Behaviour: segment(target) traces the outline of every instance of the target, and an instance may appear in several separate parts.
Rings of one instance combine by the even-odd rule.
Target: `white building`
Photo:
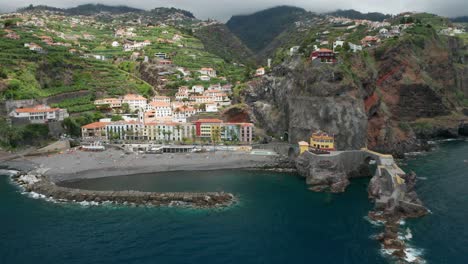
[[[115,41],[113,41],[111,45],[113,46],[111,47],[119,47],[120,46],[119,42]]]
[[[131,111],[133,111],[141,109],[141,108],[146,109],[147,103],[147,99],[140,95],[136,94],[128,94],[123,97],[122,101],[123,105],[124,103],[128,104]]]
[[[198,85],[194,85],[196,86],[192,86],[192,88],[190,92],[192,93],[196,93],[201,94],[203,93],[205,89],[204,86]]]
[[[263,76],[265,73],[265,68],[261,67],[263,68],[258,68],[256,71],[255,76]]]
[[[148,105],[147,106],[147,110],[154,110],[155,112],[155,117],[165,117],[172,116],[172,109],[170,103],[164,102],[152,102]]]
[[[206,110],[204,111],[209,112],[218,112],[218,108],[217,104],[206,104]]]
[[[357,45],[349,42],[348,45],[349,43],[350,50],[354,52],[361,51],[362,51],[363,47],[361,45]]]
[[[166,96],[155,96],[152,98],[152,102],[159,102],[170,103],[171,101],[170,97]]]
[[[215,70],[212,68],[201,68],[201,70],[199,71],[202,75],[206,75],[212,78],[218,77],[217,76],[216,70]]]
[[[339,47],[343,47],[344,43],[344,41],[336,41],[334,42],[333,43],[333,50],[334,52],[336,48]]]
[[[288,55],[292,56],[298,53],[300,46],[294,46],[290,48],[290,52],[289,52],[290,54]]]
[[[42,123],[42,124],[50,122],[58,121],[62,121],[69,116],[66,109],[54,108],[44,105],[38,105],[33,107],[27,108],[17,108],[8,115],[12,118],[28,120],[31,123]]]
[[[212,79],[207,75],[203,75],[198,78],[202,81],[209,81]]]

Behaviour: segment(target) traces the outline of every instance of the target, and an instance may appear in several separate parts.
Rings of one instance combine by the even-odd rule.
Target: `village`
[[[40,28],[32,36],[39,41],[23,42],[24,48],[39,54],[47,54],[51,48],[61,47],[68,52],[70,56],[77,56],[85,60],[111,63],[118,61],[125,65],[149,64],[157,75],[157,82],[150,84],[153,91],[148,93],[140,93],[134,89],[127,89],[125,94],[101,93],[88,104],[86,109],[100,112],[105,116],[81,126],[81,141],[86,146],[107,143],[193,144],[252,145],[255,141],[254,123],[245,122],[231,122],[221,117],[221,112],[232,105],[233,88],[241,83],[224,70],[221,76],[211,62],[202,57],[209,55],[197,52],[201,46],[194,45],[192,38],[174,29],[173,24],[184,19],[179,15],[154,24],[146,21],[141,17],[136,20],[127,20],[124,16],[120,22],[110,24],[99,21],[98,16],[65,16],[59,13],[47,11],[37,13],[14,13],[7,15],[13,19],[19,19],[15,25],[20,28]],[[314,39],[307,47],[295,46],[288,49],[288,56],[301,56],[315,65],[340,63],[342,53],[349,52],[356,53],[375,48],[389,40],[404,36],[406,30],[410,29],[417,23],[411,16],[415,13],[400,14],[401,20],[391,22],[386,20],[381,22],[330,16],[326,16],[307,22],[296,22],[299,31],[309,27],[308,23],[327,23],[322,29],[318,28],[314,33]],[[19,103],[17,108],[8,112],[13,124],[41,124],[60,123],[69,117],[76,116],[81,113],[56,105]],[[318,141],[325,144],[311,143],[306,147],[303,141],[299,145],[302,149],[315,148],[323,151],[334,150],[333,143],[324,135],[327,139]],[[268,59],[266,65],[250,72],[249,80],[264,76],[272,68],[272,59]],[[21,41],[23,32],[4,28],[4,38]],[[464,29],[453,27],[439,29],[438,33],[442,35],[464,34]],[[192,30],[196,31],[203,27],[217,24],[220,22],[208,20],[195,23]],[[245,65],[232,62],[233,71],[244,71]],[[130,72],[129,77],[140,83],[145,83]],[[65,24],[67,28],[58,28],[55,21]],[[311,52],[306,54],[301,53],[304,49]],[[83,28],[88,28],[87,32],[80,31]]]

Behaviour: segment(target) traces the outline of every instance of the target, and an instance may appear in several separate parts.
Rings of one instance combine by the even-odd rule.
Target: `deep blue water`
[[[367,197],[367,179],[353,180],[346,193],[337,195],[309,192],[303,180],[294,174],[234,170],[210,172],[179,172],[116,178],[112,179],[113,188],[161,191],[215,191],[222,190],[234,193],[241,200],[236,206],[226,209],[205,209],[157,208],[114,206],[88,207],[70,204],[56,204],[27,197],[10,184],[8,177],[0,177],[0,263],[221,263],[384,263],[388,261],[379,253],[380,245],[368,237],[382,230],[363,219],[372,206]],[[450,142],[443,144],[434,152],[408,160],[405,169],[412,169],[427,180],[420,181],[418,192],[433,214],[421,219],[406,221],[414,236],[412,246],[424,249],[424,258],[430,263],[468,263],[468,162],[468,143]],[[110,184],[108,179],[99,179],[75,184],[94,189],[102,189]]]

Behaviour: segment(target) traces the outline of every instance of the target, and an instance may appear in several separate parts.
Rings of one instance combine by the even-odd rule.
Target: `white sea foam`
[[[95,206],[100,205],[100,203],[93,201],[90,202],[86,201],[81,201],[83,202],[78,202],[79,205],[87,207],[90,206]]]
[[[411,240],[413,237],[412,233],[410,229],[411,228],[407,228],[406,230],[405,239],[407,240]]]
[[[0,169],[0,175],[6,175],[10,177],[15,176],[20,173],[18,172],[20,171],[12,170],[8,170]]]
[[[373,220],[367,216],[364,216],[363,218],[374,226],[375,226],[379,227],[384,225],[384,222],[380,220]]]
[[[47,196],[34,192],[25,193],[28,195],[28,196],[34,199],[45,199],[46,197]]]
[[[406,261],[410,263],[415,263],[422,264],[427,262],[422,258],[424,251],[423,249],[418,249],[410,247],[409,247],[404,250],[404,251],[406,255],[405,260]]]
[[[423,155],[428,153],[425,152],[409,152],[404,154],[407,156],[418,156]]]
[[[405,225],[406,223],[406,221],[402,219],[402,220],[399,221],[400,226],[401,225]]]

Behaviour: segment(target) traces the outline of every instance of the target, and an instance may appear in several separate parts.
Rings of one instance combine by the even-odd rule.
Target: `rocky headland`
[[[385,228],[383,232],[375,238],[382,243],[382,248],[401,261],[407,260],[406,245],[404,240],[397,234],[401,232],[399,222],[406,218],[413,218],[425,216],[428,212],[415,191],[416,177],[415,173],[406,173],[398,167],[391,155],[385,155],[364,149],[359,150],[333,152],[327,155],[317,155],[310,152],[305,152],[296,158],[297,173],[306,178],[306,183],[311,186],[312,191],[329,191],[335,193],[344,192],[349,184],[351,179],[357,177],[371,177],[368,189],[369,199],[374,202],[375,206],[368,216],[371,220],[383,223]],[[377,169],[373,175],[370,170],[369,163],[375,163]]]

